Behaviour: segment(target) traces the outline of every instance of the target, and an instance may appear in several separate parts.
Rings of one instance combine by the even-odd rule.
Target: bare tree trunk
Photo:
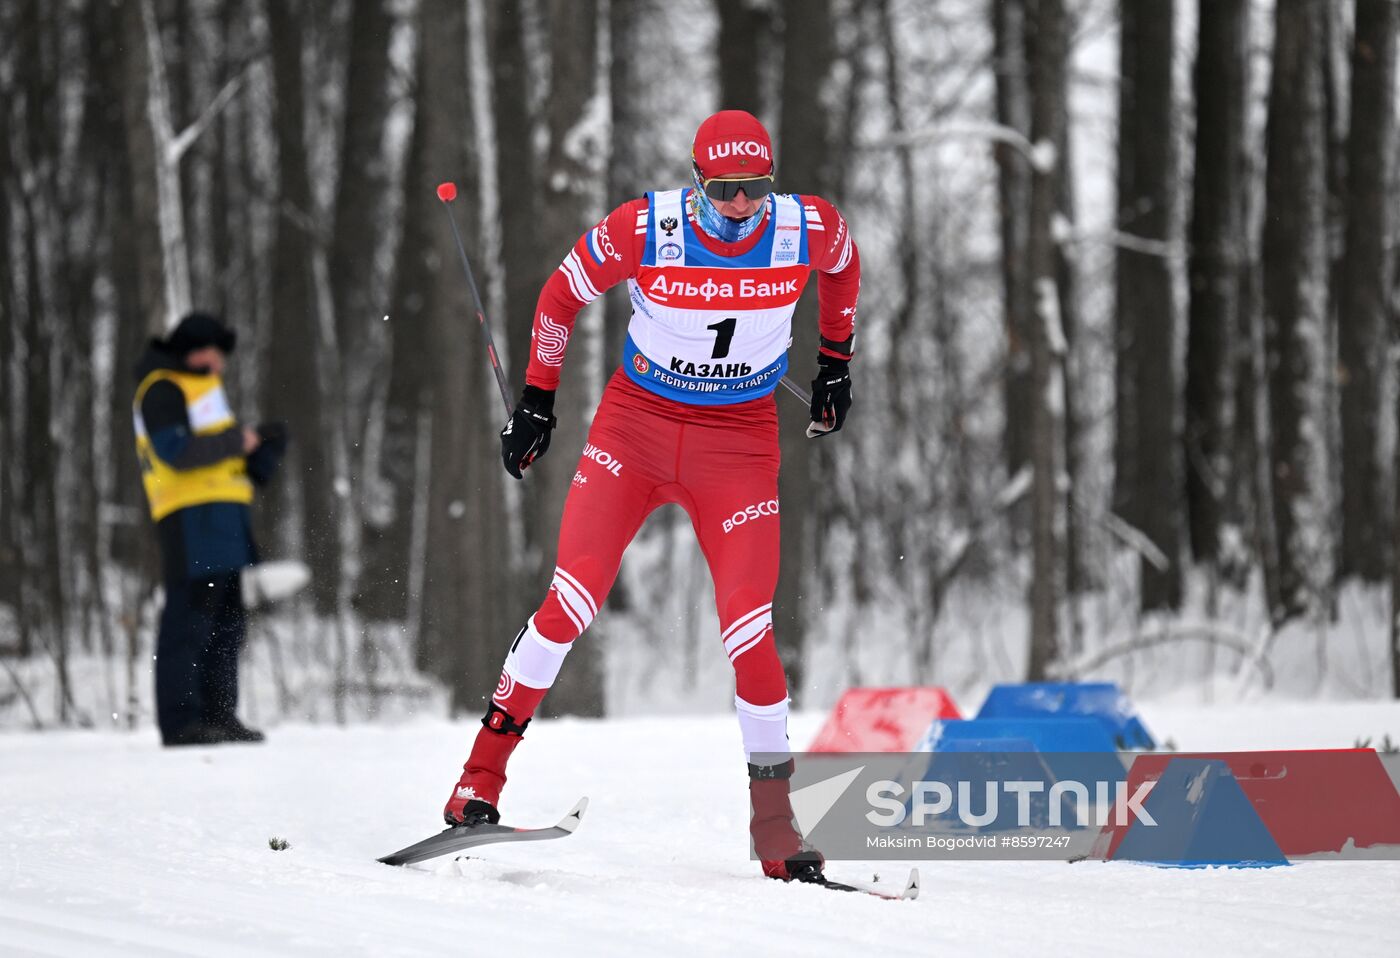
[[[18,512],[15,506],[19,488],[17,478],[21,468],[19,436],[21,410],[12,402],[18,391],[15,359],[20,346],[18,325],[7,318],[17,315],[15,263],[10,252],[18,188],[17,173],[9,145],[12,141],[10,105],[18,95],[15,85],[13,61],[18,40],[17,11],[12,4],[0,8],[0,104],[0,144],[7,145],[0,149],[0,310],[8,320],[0,322],[0,435],[0,602],[17,614],[19,610],[23,566],[17,525]],[[3,654],[27,655],[30,651],[18,640],[14,646],[7,646]]]
[[[66,268],[58,170],[64,159],[61,152],[61,70],[57,58],[55,11],[36,4],[23,10],[17,32],[29,40],[20,44],[18,60],[20,119],[12,131],[13,162],[26,174],[15,208],[17,249],[12,252],[22,263],[22,293],[14,307],[24,359],[20,383],[24,420],[16,444],[24,471],[17,476],[19,543],[23,563],[19,614],[22,629],[34,628],[55,666],[58,718],[65,725],[73,718],[69,667],[72,584],[63,561],[64,525],[59,503],[63,499],[61,450],[53,438],[62,427],[64,397],[60,372],[63,354],[59,341],[66,304]]]
[[[771,56],[773,24],[772,9],[765,3],[752,0],[715,0],[719,21],[717,52],[719,91],[719,109],[743,109],[761,118],[765,112],[761,67]]]
[[[906,345],[921,341],[928,330],[920,325],[920,320],[929,310],[928,304],[921,301],[920,250],[922,245],[918,231],[920,200],[920,185],[915,174],[912,148],[908,145],[896,148],[897,184],[895,188],[899,197],[894,226],[897,232],[897,291],[888,310],[893,341]],[[874,4],[880,46],[884,52],[885,68],[883,81],[893,137],[904,133],[905,101],[902,92],[897,40],[889,0],[879,0]],[[916,358],[902,362],[897,358],[889,364],[889,386],[892,405],[900,410],[901,419],[906,422],[922,404],[905,374],[908,367],[918,368],[922,363]]]
[[[782,0],[783,27],[782,108],[776,148],[784,191],[825,195],[830,177],[827,162],[829,142],[825,111],[815,106],[823,100],[829,77],[833,21],[830,0]],[[797,692],[802,686],[807,596],[814,573],[812,561],[817,552],[819,507],[814,476],[832,468],[831,457],[805,438],[806,413],[790,409],[780,417],[783,466],[780,476],[781,522],[781,566],[774,606],[775,640],[792,689]],[[809,293],[799,304],[793,319],[793,340],[789,353],[796,379],[807,377],[818,351],[817,309],[814,297]]]
[[[64,725],[70,720],[69,621],[63,586],[65,579],[59,553],[61,530],[58,509],[58,450],[51,438],[56,416],[54,389],[57,385],[49,374],[55,359],[54,323],[43,302],[40,290],[49,280],[43,278],[38,243],[42,228],[37,221],[34,199],[26,211],[28,243],[27,257],[29,297],[24,322],[27,354],[23,389],[26,417],[23,458],[25,464],[24,491],[20,504],[21,549],[25,558],[21,615],[38,631],[53,661],[57,675],[59,719]]]
[[[1400,561],[1396,561],[1400,554],[1400,482],[1395,482],[1394,477],[1400,477],[1400,442],[1397,442],[1392,465],[1392,480],[1395,487],[1392,518],[1390,547],[1391,591],[1390,651],[1391,655],[1392,696],[1400,700]],[[1400,310],[1391,309],[1389,316],[1390,352],[1392,357],[1400,358]],[[1400,249],[1396,249],[1394,269],[1396,274],[1400,274]],[[1400,395],[1396,396],[1395,421],[1400,424]],[[1392,376],[1400,375],[1400,361],[1392,370]]]
[[[253,383],[261,378],[254,358],[258,351],[257,325],[259,313],[256,250],[261,241],[258,228],[256,177],[251,168],[257,149],[250,132],[249,114],[258,109],[253,97],[240,97],[230,104],[219,118],[216,130],[217,147],[211,216],[215,276],[208,298],[219,297],[223,314],[245,334],[246,356],[237,366],[239,395],[252,399],[258,392]],[[245,3],[233,2],[222,5],[220,27],[225,45],[225,70],[234,72],[249,56],[252,26]]]
[[[1272,511],[1274,484],[1268,386],[1268,359],[1265,328],[1262,254],[1251,256],[1244,269],[1240,285],[1240,343],[1236,351],[1235,366],[1237,378],[1236,397],[1237,422],[1234,432],[1237,448],[1236,489],[1233,505],[1236,514],[1249,528],[1251,541],[1262,573],[1266,605],[1271,610],[1279,607],[1279,571],[1280,553]],[[1232,572],[1233,579],[1243,585],[1249,572],[1242,562]],[[1252,222],[1247,204],[1246,222]]]
[[[1075,351],[1081,328],[1078,304],[1078,267],[1070,244],[1056,244],[1056,272],[1059,314],[1065,341],[1065,352],[1062,358],[1065,497],[1065,587],[1067,596],[1073,599],[1090,588],[1084,553],[1085,544],[1079,510],[1073,507],[1080,486],[1081,460],[1079,445],[1081,435],[1077,385],[1078,365],[1075,361]],[[1068,112],[1068,73],[1066,69],[1061,75],[1062,89],[1061,96],[1067,112],[1057,140],[1056,213],[1067,225],[1076,223],[1076,205]],[[1072,607],[1068,647],[1071,654],[1077,654],[1081,649],[1083,627],[1076,602]],[[1065,36],[1073,36],[1076,27],[1067,16]]]
[[[530,349],[535,306],[543,284],[568,251],[569,246],[589,224],[578,222],[569,225],[577,230],[558,248],[542,248],[539,237],[543,223],[558,214],[544,205],[534,141],[539,119],[530,90],[534,71],[527,68],[527,34],[531,27],[523,4],[486,3],[485,26],[489,43],[492,115],[494,119],[497,191],[500,197],[501,265],[505,303],[497,330],[502,329],[512,371],[512,390],[521,390]],[[545,484],[532,479],[518,488],[524,539],[522,554],[510,556],[528,594],[547,587],[556,548],[558,525],[549,523]],[[576,348],[570,352],[570,370],[583,351]],[[545,465],[560,458],[558,451]]]
[[[568,250],[540,250],[535,234],[541,223],[533,139],[535,119],[531,109],[530,74],[526,52],[524,14],[522,4],[486,3],[492,85],[492,113],[495,121],[497,182],[500,197],[501,258],[505,279],[505,312],[500,320],[505,330],[508,353],[516,375],[512,388],[521,388],[530,345],[534,307],[544,280]]]
[[[1180,448],[1176,438],[1175,312],[1170,271],[1165,257],[1130,249],[1117,250],[1118,398],[1118,438],[1128,446],[1116,451],[1115,504],[1126,509],[1121,516],[1141,530],[1168,560],[1164,570],[1145,560],[1140,564],[1141,606],[1144,610],[1176,608],[1181,600],[1180,553]],[[1163,244],[1171,238],[1174,182],[1172,75],[1174,4],[1171,0],[1142,4],[1128,1],[1121,4],[1122,24],[1119,157],[1118,230]]]
[[[593,186],[595,171],[589,168],[589,158],[600,155],[604,144],[584,148],[578,137],[586,136],[596,93],[598,13],[596,0],[550,0],[551,90],[546,111],[550,142],[542,182],[543,205],[551,212],[537,228],[539,250],[534,258],[559,258],[598,215]],[[541,544],[547,554],[546,567],[552,567],[564,504],[589,425],[579,413],[597,404],[599,371],[589,364],[595,362],[590,324],[586,319],[576,327],[567,371],[561,381],[556,402],[562,411],[553,441],[555,453],[530,470],[539,494],[539,527],[542,531]],[[604,711],[602,645],[607,625],[606,621],[576,647],[545,703],[550,714],[602,715]],[[535,579],[540,595],[548,588],[544,574]]]
[[[139,321],[149,332],[162,333],[165,319],[165,270],[160,239],[160,218],[156,184],[160,160],[148,106],[150,87],[146,33],[143,17],[143,0],[123,5],[122,24],[124,61],[123,106],[126,119],[126,142],[132,195],[130,233],[138,273]]]
[[[606,171],[605,207],[610,209],[628,199],[639,196],[646,189],[641,166],[641,150],[644,136],[639,89],[644,80],[637,58],[628,53],[639,45],[639,26],[648,9],[649,0],[608,0],[609,49],[609,104],[611,123],[611,153]],[[625,284],[605,293],[605,310],[602,349],[607,371],[613,369],[623,354],[626,332],[632,309]],[[623,600],[620,578],[608,600],[613,605]]]
[[[242,103],[229,103],[208,135],[212,148],[209,177],[208,246],[212,260],[207,278],[199,285],[201,300],[242,328],[242,317],[231,309],[235,301],[232,291],[237,281],[240,240],[247,241],[233,224],[245,213],[246,197],[239,193],[241,184],[237,182],[238,158],[243,146],[241,139],[231,136],[230,132],[237,129]],[[242,3],[232,2],[222,5],[217,21],[220,43],[220,70],[226,72],[241,53],[244,33]],[[237,302],[246,303],[246,298],[238,297]]]
[[[106,252],[94,238],[111,234],[104,221],[106,183],[101,163],[106,87],[92,75],[100,61],[100,48],[110,40],[96,32],[98,13],[89,9],[81,21],[85,56],[90,66],[82,81],[82,119],[77,142],[65,149],[60,169],[73,171],[78,183],[68,191],[57,190],[65,288],[62,333],[65,346],[61,379],[65,384],[63,410],[64,432],[73,440],[65,465],[68,507],[65,518],[66,564],[83,611],[82,648],[109,662],[114,638],[103,584],[108,545],[100,507],[108,479],[103,473],[110,436],[100,433],[95,417],[98,385],[97,363],[98,325],[97,278]],[[115,709],[115,687],[106,668],[109,697],[102,711],[110,715]]]
[[[1393,698],[1400,700],[1400,563],[1392,561],[1390,580],[1390,630],[1391,691]],[[1392,556],[1400,556],[1400,521],[1394,521],[1391,528],[1392,539],[1390,544]],[[1392,350],[1400,341],[1400,319],[1393,317],[1391,334]],[[1393,505],[1396,516],[1400,516],[1400,483],[1397,483]],[[1396,475],[1400,475],[1400,443],[1397,443],[1394,466]],[[1400,400],[1399,399],[1394,413],[1400,422]]]
[[[340,359],[335,377],[339,385],[335,402],[343,428],[337,446],[343,447],[345,462],[336,466],[357,477],[357,497],[340,499],[343,556],[367,554],[360,545],[381,540],[381,530],[365,520],[366,510],[380,509],[379,522],[387,520],[382,513],[378,455],[383,446],[370,444],[371,399],[376,381],[390,372],[380,359],[388,336],[381,318],[386,313],[380,261],[388,229],[388,180],[384,136],[389,116],[390,33],[394,22],[384,0],[356,0],[352,5],[345,79],[346,94],[336,199],[332,211],[335,222],[329,255],[329,284],[334,303],[334,328]],[[372,619],[386,619],[386,602],[395,590],[364,586],[365,574],[380,584],[405,581],[407,552],[390,557],[377,556],[343,573],[355,577],[353,605]],[[366,668],[376,659],[369,632],[365,632],[359,656]],[[402,611],[403,605],[391,602],[394,611]]]
[[[1400,566],[1392,565],[1391,576],[1391,616],[1390,631],[1391,689],[1393,698],[1400,699]],[[1393,554],[1400,554],[1400,537],[1393,532],[1391,546]],[[1396,514],[1400,516],[1400,494],[1395,504]],[[1400,457],[1397,457],[1396,467],[1400,469]],[[1400,528],[1400,523],[1394,523],[1393,528]]]
[[[1136,309],[1134,282],[1139,279],[1132,268],[1139,263],[1120,248],[1116,255],[1115,270],[1114,352],[1115,356],[1113,420],[1114,425],[1112,511],[1131,525],[1139,524],[1138,445],[1139,426],[1137,420],[1140,398],[1138,359],[1142,349],[1138,336],[1142,320]],[[1136,152],[1143,144],[1136,121],[1136,106],[1142,92],[1140,76],[1143,66],[1138,55],[1144,5],[1120,0],[1120,33],[1119,106],[1116,228],[1136,234],[1142,227],[1137,221],[1138,192]]]
[[[146,520],[146,504],[133,442],[132,403],[135,387],[131,371],[143,346],[150,318],[157,315],[160,298],[160,259],[154,239],[154,210],[141,204],[153,202],[153,180],[142,180],[135,172],[135,159],[153,148],[144,114],[130,88],[131,83],[144,84],[144,64],[126,32],[133,3],[120,10],[98,4],[98,14],[111,41],[100,67],[100,76],[109,104],[104,116],[103,174],[111,181],[106,197],[108,222],[122,225],[110,245],[108,269],[113,284],[116,314],[111,395],[108,402],[111,430],[112,512],[134,518],[113,527],[111,557],[137,576],[156,574],[156,544]],[[135,611],[124,612],[126,623],[135,622]]]
[[[1031,169],[1024,152],[999,139],[992,148],[997,165],[1001,221],[1001,257],[1006,355],[1002,389],[1005,410],[1004,451],[1007,475],[1015,475],[1029,460],[1031,414],[1029,337],[1033,321],[1031,284],[1028,275],[1027,251],[1030,207]],[[999,123],[1029,138],[1031,101],[1027,55],[1027,0],[998,0],[991,5],[995,38],[996,116]]]
[[[335,228],[331,237],[330,268],[334,291],[337,335],[347,366],[345,401],[347,421],[356,429],[352,439],[359,442],[367,410],[374,357],[367,350],[372,331],[381,326],[383,296],[377,286],[380,239],[387,231],[385,195],[388,187],[383,137],[389,113],[389,48],[392,19],[385,0],[354,0],[351,17],[340,171],[334,205]]]
[[[1396,196],[1393,178],[1396,120],[1395,106],[1397,3],[1387,0],[1357,0],[1355,39],[1352,52],[1351,119],[1347,153],[1345,249],[1339,290],[1339,378],[1341,414],[1342,528],[1338,575],[1383,582],[1386,568],[1388,506],[1376,427],[1382,404],[1383,363],[1393,262],[1385,247],[1394,234]]]
[[[318,614],[334,615],[341,570],[339,521],[340,495],[350,479],[337,474],[331,445],[341,425],[336,407],[339,399],[322,378],[319,361],[322,345],[318,332],[318,301],[313,269],[313,248],[319,241],[307,159],[303,63],[303,14],[299,4],[279,2],[268,5],[277,108],[279,208],[275,229],[273,271],[274,334],[265,382],[266,416],[288,420],[293,439],[281,480],[268,488],[272,499],[283,508],[300,499],[303,554],[313,573],[312,592]]]
[[[886,421],[918,449],[922,460],[947,451],[948,431],[927,420],[930,406],[935,403],[941,418],[947,414],[948,404],[941,402],[952,386],[947,380],[931,385],[928,373],[932,361],[947,362],[953,339],[947,277],[941,272],[938,254],[924,255],[924,249],[938,237],[934,229],[920,227],[928,215],[911,144],[896,147],[890,187],[890,222],[896,238],[885,315],[891,341],[901,344],[883,367]],[[944,488],[941,482],[889,476],[880,496],[877,515],[892,531],[893,548],[906,560],[886,573],[895,579],[891,585],[912,595],[928,594],[928,603],[912,601],[904,611],[905,626],[912,647],[914,681],[922,681],[934,672],[933,621],[942,598],[937,575],[925,574],[945,563],[939,541],[922,519],[931,516]],[[906,133],[907,99],[895,14],[888,0],[879,0],[860,9],[872,24],[858,23],[857,41],[873,35],[869,45],[880,51],[880,77],[892,138]],[[820,508],[825,528],[856,527],[862,518],[846,495],[830,495]],[[848,573],[844,568],[821,568],[820,592],[831,595]],[[859,47],[848,55],[852,61],[861,58]]]
[[[1268,353],[1272,475],[1274,483],[1273,516],[1279,552],[1279,607],[1273,611],[1276,625],[1300,615],[1319,616],[1330,611],[1333,556],[1331,545],[1326,433],[1328,421],[1326,397],[1328,263],[1326,241],[1326,128],[1322,69],[1323,11],[1322,0],[1299,0],[1276,7],[1276,38],[1267,132],[1266,210],[1263,249],[1265,320]]]
[[[477,711],[494,685],[502,649],[510,633],[500,599],[513,580],[506,562],[480,562],[480,556],[504,556],[502,473],[494,453],[496,420],[480,413],[493,398],[494,385],[478,341],[464,334],[463,317],[473,314],[466,280],[454,266],[458,255],[447,223],[440,213],[431,219],[429,256],[435,261],[427,294],[430,321],[429,368],[432,385],[432,435],[429,483],[423,642],[434,671],[451,683],[453,712]],[[468,145],[479,142],[467,86],[472,76],[465,5],[449,0],[427,0],[420,10],[422,29],[419,102],[435,108],[418,111],[426,170],[450,171],[464,197],[477,196],[481,164]],[[474,220],[461,223],[469,255],[480,251],[480,224]]]
[[[824,590],[850,588],[851,602],[844,620],[831,623],[838,632],[846,678],[856,685],[862,684],[861,631],[856,625],[875,597],[877,587],[888,586],[894,573],[887,560],[894,536],[863,533],[892,528],[884,515],[901,490],[869,480],[850,482],[838,496],[829,497],[823,520],[829,535],[841,535],[843,524],[857,543],[850,565],[826,564],[818,581]],[[868,4],[854,7],[844,19],[854,22],[839,31],[842,36],[834,69],[843,75],[842,89],[835,91],[830,117],[833,131],[828,184],[833,196],[850,196],[854,171],[866,158],[856,140],[863,113],[864,96],[872,83],[877,83],[882,66],[870,53],[877,44],[878,11]],[[861,379],[872,384],[862,394],[864,401],[875,400],[878,391],[893,397],[892,379],[898,375],[897,363],[906,357],[888,354],[878,363],[863,353],[858,363]],[[907,569],[899,581],[912,591],[928,595],[935,608],[928,622],[935,622],[942,599],[942,583],[930,577],[920,580]],[[916,647],[924,649],[931,667],[934,635],[915,636],[919,603],[909,603],[903,611]],[[936,314],[935,330],[955,329],[958,317]],[[925,535],[918,544],[923,555],[935,552],[942,543]],[[900,61],[899,50],[890,46],[882,69],[900,71],[891,61]],[[935,265],[922,281],[938,291],[943,287]],[[898,93],[900,102],[907,102],[902,83],[898,91],[890,84],[887,99]],[[951,419],[959,413],[951,406],[944,413]]]
[[[224,16],[224,11],[212,12],[196,4],[180,3],[174,11],[174,44],[165,44],[173,128],[182,129],[195,121],[203,107],[214,99],[227,71],[226,47],[228,36],[211,22]],[[217,289],[216,275],[221,265],[215,254],[216,238],[215,206],[223,200],[215,186],[220,158],[220,139],[212,129],[208,135],[198,137],[189,148],[178,175],[181,192],[191,307],[211,308],[214,300],[210,292]]]
[[[1059,310],[1056,249],[1051,226],[1057,202],[1057,165],[1061,158],[1055,156],[1054,163],[1037,166],[1032,175],[1028,254],[1036,320],[1031,335],[1031,459],[1033,478],[1031,495],[1032,575],[1030,590],[1031,635],[1027,676],[1030,681],[1043,680],[1060,653],[1058,617],[1064,590],[1064,493],[1062,488],[1064,365],[1066,346]],[[1041,150],[1053,153],[1054,144],[1062,142],[1066,115],[1064,75],[1066,55],[1065,14],[1062,0],[1037,0],[1034,18],[1034,55],[1031,92],[1031,139]]]
[[[1241,197],[1245,188],[1248,9],[1247,0],[1201,3],[1195,83],[1197,121],[1189,264],[1189,312],[1184,452],[1190,545],[1195,560],[1213,565],[1219,562],[1221,535],[1233,475],[1231,430],[1234,422],[1234,370],[1231,362],[1239,320],[1242,267],[1247,248]]]
[[[1325,338],[1322,347],[1325,364],[1322,406],[1324,410],[1325,482],[1329,512],[1321,526],[1334,531],[1329,541],[1334,572],[1341,555],[1341,484],[1342,480],[1340,415],[1339,336],[1340,285],[1344,274],[1343,257],[1346,226],[1348,125],[1350,118],[1349,94],[1348,13],[1346,2],[1324,2],[1323,35],[1321,45],[1324,115],[1326,134],[1325,169],[1324,245],[1327,264],[1327,281]]]
[[[434,169],[426,152],[429,126],[447,121],[438,110],[416,109],[404,180],[404,227],[395,258],[397,264],[388,325],[389,381],[385,402],[380,476],[385,486],[385,500],[378,510],[367,513],[360,604],[366,615],[387,621],[403,620],[410,635],[416,637],[423,623],[410,614],[417,607],[410,599],[409,569],[422,559],[412,554],[414,506],[427,479],[416,469],[429,403],[432,394],[429,324],[434,308],[432,299],[437,271],[451,266],[434,254],[433,245],[444,216],[434,192],[436,182],[460,177],[462,169]],[[419,668],[426,668],[436,652],[421,641],[415,644]],[[421,49],[417,69],[417,89],[425,91],[427,80]]]
[[[1265,161],[1261,142],[1248,134],[1242,160],[1246,171],[1238,198],[1244,232],[1238,294],[1238,324],[1234,332],[1235,345],[1231,359],[1234,377],[1233,473],[1229,503],[1230,522],[1237,524],[1243,533],[1240,546],[1222,554],[1222,575],[1242,589],[1256,566],[1262,573],[1267,608],[1277,608],[1278,552],[1272,515],[1273,479],[1270,470],[1270,439],[1260,240],[1264,199]]]
[[[173,107],[160,31],[153,0],[138,0],[130,5],[138,7],[144,47],[148,74],[145,107],[153,140],[153,170],[164,283],[164,313],[162,325],[169,328],[192,307],[192,296],[183,199],[179,174],[180,155],[174,144]]]
[[[608,106],[610,117],[609,158],[604,174],[604,208],[609,210],[628,199],[640,196],[646,189],[642,153],[649,132],[643,127],[641,87],[644,81],[638,58],[627,54],[639,45],[643,25],[655,11],[650,0],[607,0],[608,54]],[[603,314],[600,347],[605,378],[615,370],[622,355],[632,308],[627,286],[622,284],[606,292],[602,298]],[[605,602],[609,609],[620,612],[631,608],[631,598],[623,575],[619,575]]]

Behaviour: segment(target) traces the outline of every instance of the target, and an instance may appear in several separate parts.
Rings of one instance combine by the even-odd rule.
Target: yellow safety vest
[[[195,436],[203,436],[220,433],[236,424],[219,376],[166,369],[158,369],[149,374],[138,387],[134,402],[134,417],[137,453],[152,517],[158,521],[176,510],[196,505],[217,502],[249,504],[253,501],[253,487],[247,475],[245,458],[240,454],[206,466],[189,470],[176,470],[157,455],[146,429],[140,410],[146,392],[156,382],[169,381],[179,387],[185,397],[190,425]]]

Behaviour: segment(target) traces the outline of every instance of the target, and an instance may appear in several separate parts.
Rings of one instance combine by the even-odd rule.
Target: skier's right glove
[[[848,361],[821,354],[818,358],[818,373],[812,384],[812,397],[810,407],[810,421],[806,432],[807,438],[817,438],[841,430],[852,403],[851,379]]]
[[[522,479],[522,471],[545,454],[549,446],[551,434],[558,420],[552,414],[555,392],[527,385],[510,419],[500,433],[502,456],[505,470],[516,479]]]

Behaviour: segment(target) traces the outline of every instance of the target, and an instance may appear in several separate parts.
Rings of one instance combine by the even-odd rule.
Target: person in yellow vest
[[[216,316],[191,312],[163,339],[152,339],[136,369],[134,420],[137,450],[145,491],[161,546],[165,599],[157,642],[155,669],[156,713],[165,746],[264,741],[263,733],[245,726],[235,715],[238,697],[238,657],[245,635],[245,615],[240,592],[240,571],[258,560],[249,515],[255,487],[270,480],[286,449],[286,426],[273,422],[254,428],[238,424],[224,390],[222,376],[227,358],[234,350],[237,335]]]

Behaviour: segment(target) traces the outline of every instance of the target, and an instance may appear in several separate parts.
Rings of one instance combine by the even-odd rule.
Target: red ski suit
[[[739,243],[723,244],[701,231],[684,201],[688,191],[671,191],[622,204],[580,239],[544,287],[536,308],[527,384],[554,390],[577,312],[609,287],[628,280],[634,309],[623,368],[614,373],[598,408],[566,502],[559,536],[557,566],[547,596],[511,646],[487,719],[448,811],[470,797],[498,803],[506,759],[520,738],[491,731],[524,726],[553,682],[568,649],[596,615],[615,579],[623,553],[648,515],[661,504],[676,503],[688,512],[714,579],[722,642],[736,672],[736,700],[746,753],[786,753],[787,687],[773,641],[771,605],[779,571],[778,415],[773,393],[785,368],[792,310],[810,272],[817,271],[822,353],[849,360],[859,283],[859,257],[844,220],[832,205],[815,196],[772,196],[760,227]]]

